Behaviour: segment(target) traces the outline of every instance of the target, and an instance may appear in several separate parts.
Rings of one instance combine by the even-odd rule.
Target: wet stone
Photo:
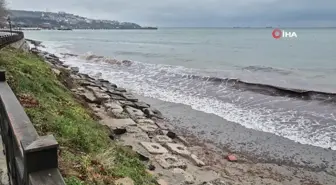
[[[126,133],[127,132],[126,128],[123,127],[121,128],[116,127],[118,128],[113,128],[112,130],[115,135],[121,135]]]
[[[166,145],[170,151],[171,150],[173,153],[177,154],[187,157],[189,157],[191,154],[185,146],[180,144],[171,143],[167,143]]]
[[[146,108],[145,110],[144,108],[144,112],[147,116],[152,118],[153,117],[160,118],[158,119],[163,119],[163,115],[162,114],[159,110],[152,108]]]
[[[113,94],[111,94],[110,97],[114,100],[125,100],[125,98],[121,96]]]
[[[77,67],[73,67],[69,68],[75,73],[78,73],[79,72],[79,68]]]
[[[133,102],[129,101],[125,101],[121,100],[119,101],[120,103],[123,107],[128,106],[134,107],[135,106]]]
[[[165,134],[172,139],[175,139],[177,136],[174,132],[170,131],[167,132],[169,133]]]
[[[143,102],[136,102],[133,104],[137,107],[135,108],[143,109],[151,107],[147,104],[148,103]]]
[[[175,156],[170,154],[164,154],[155,157],[156,161],[165,169],[169,169],[176,168],[186,169],[187,168],[187,164],[183,161],[179,159]]]
[[[166,149],[159,144],[157,143],[143,142],[139,143],[147,150],[148,150],[149,153],[154,154],[161,154],[168,153],[167,149]]]
[[[133,108],[134,107],[129,107],[129,106],[125,108],[127,113],[129,113],[131,117],[137,118],[135,117],[140,117],[144,116],[144,114],[141,110]]]
[[[115,91],[124,92],[126,92],[126,89],[122,88],[118,87],[120,88],[115,88]]]
[[[123,93],[123,97],[124,97],[128,100],[133,102],[137,102],[139,100],[131,94],[129,93]]]
[[[170,143],[172,142],[172,139],[165,135],[159,135],[155,136],[155,141],[161,144]]]

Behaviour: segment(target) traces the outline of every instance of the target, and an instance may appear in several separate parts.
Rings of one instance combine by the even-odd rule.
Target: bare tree
[[[8,13],[6,8],[6,4],[5,0],[0,0],[0,26],[4,24],[6,20],[7,13]]]

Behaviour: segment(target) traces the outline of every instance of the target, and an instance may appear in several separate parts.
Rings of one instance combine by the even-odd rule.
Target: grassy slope
[[[7,48],[0,51],[0,68],[6,69],[7,80],[17,97],[26,97],[37,100],[38,105],[30,108],[25,108],[28,115],[40,135],[53,134],[60,144],[60,169],[68,184],[110,184],[115,178],[127,176],[132,178],[138,184],[152,184],[153,178],[145,172],[145,167],[135,156],[131,151],[117,146],[109,140],[106,130],[90,117],[88,111],[82,105],[78,103],[69,90],[60,83],[47,64],[35,55],[24,53],[14,49]]]

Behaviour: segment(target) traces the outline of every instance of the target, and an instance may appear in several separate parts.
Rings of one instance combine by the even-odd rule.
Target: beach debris
[[[170,131],[167,132],[169,133],[165,134],[172,139],[175,139],[177,136],[174,132]]]
[[[236,162],[237,160],[236,156],[232,154],[228,154],[230,155],[227,155],[226,159],[231,162]]]
[[[161,144],[156,143],[144,142],[139,143],[150,153],[153,154],[161,154],[168,153],[167,149],[160,145]]]

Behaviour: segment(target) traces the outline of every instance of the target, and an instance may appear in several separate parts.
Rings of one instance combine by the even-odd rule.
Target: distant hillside
[[[108,20],[99,20],[91,19],[72,14],[61,12],[56,13],[52,12],[31,11],[17,10],[11,10],[10,13],[12,21],[14,27],[38,27],[46,29],[71,28],[69,29],[155,29],[148,27],[142,27],[135,23],[114,21]]]

